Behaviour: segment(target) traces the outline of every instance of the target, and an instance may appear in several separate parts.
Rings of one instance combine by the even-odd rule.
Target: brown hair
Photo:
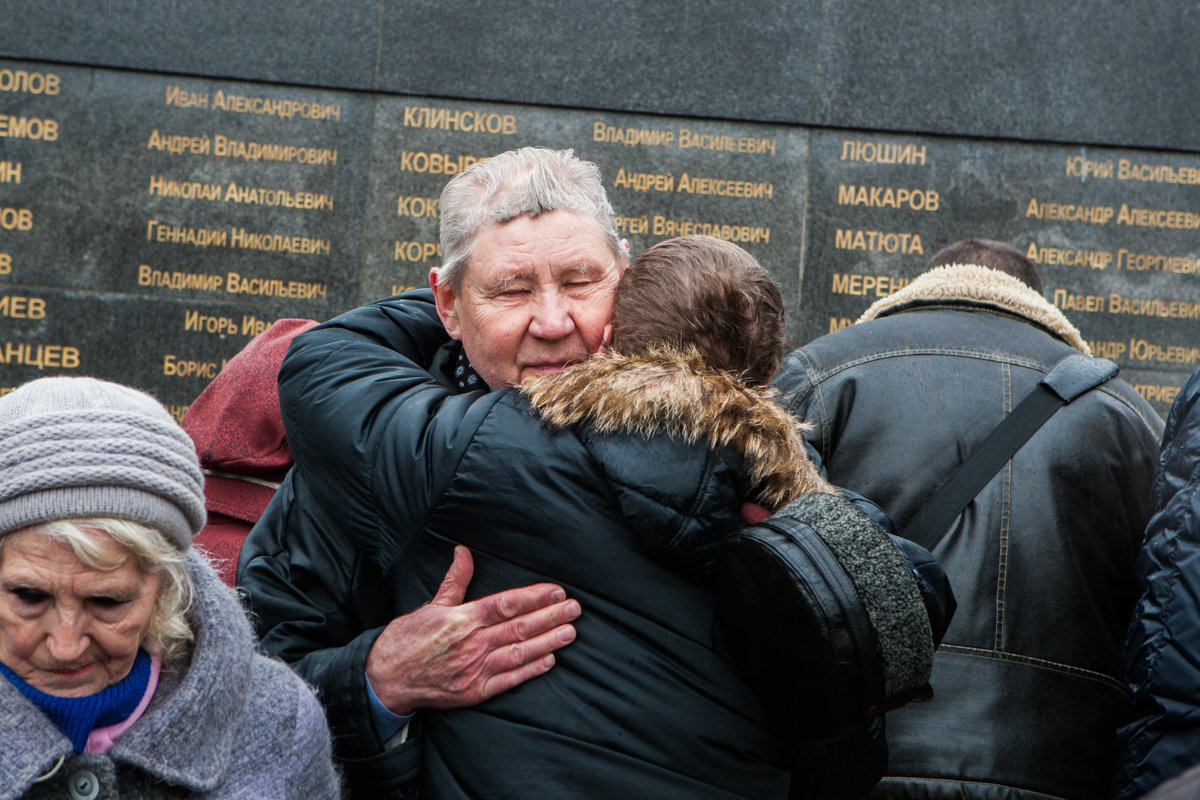
[[[746,250],[720,239],[699,235],[678,237],[661,242],[644,251],[629,265],[617,286],[612,321],[612,348],[621,354],[636,355],[664,345],[680,350],[696,349],[708,366],[734,374],[749,385],[766,385],[782,361],[784,311],[781,293],[764,268]]]
[[[956,242],[938,251],[929,259],[926,269],[953,264],[974,264],[998,270],[1018,279],[1040,294],[1043,290],[1042,282],[1036,266],[1017,249],[1005,243],[989,240],[972,238]]]

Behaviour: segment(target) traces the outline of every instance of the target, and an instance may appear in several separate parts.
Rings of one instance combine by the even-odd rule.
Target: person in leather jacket
[[[1082,800],[1107,796],[1114,733],[1130,702],[1121,669],[1121,643],[1138,591],[1133,559],[1151,511],[1149,492],[1162,421],[1127,383],[1114,378],[1058,410],[959,515],[940,542],[922,541],[946,569],[958,600],[957,613],[933,662],[934,701],[888,714],[889,766],[873,798],[1064,798]],[[902,535],[929,497],[1060,358],[1091,350],[1067,317],[1041,297],[1035,267],[1017,250],[1001,243],[966,239],[934,255],[926,272],[900,291],[877,302],[853,325],[817,339],[789,355],[774,382],[787,408],[813,425],[807,439],[819,451],[831,482],[861,492],[884,508]]]

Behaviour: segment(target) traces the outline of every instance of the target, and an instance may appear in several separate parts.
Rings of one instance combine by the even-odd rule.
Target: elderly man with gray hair
[[[419,773],[421,739],[406,724],[417,709],[445,709],[475,704],[550,670],[554,651],[573,641],[580,605],[555,584],[536,584],[463,603],[474,566],[465,549],[455,558],[436,597],[420,608],[398,604],[398,588],[406,579],[404,553],[387,575],[352,545],[349,533],[372,527],[375,506],[403,505],[414,488],[386,473],[370,474],[371,497],[330,497],[328,484],[309,479],[301,458],[247,540],[239,559],[238,583],[244,588],[266,653],[284,658],[320,691],[349,788],[362,796],[399,795]],[[457,175],[444,190],[441,203],[442,268],[430,271],[430,280],[450,341],[425,353],[427,370],[445,385],[463,393],[515,385],[528,376],[554,372],[598,350],[611,311],[613,292],[628,258],[596,167],[567,152],[525,147],[490,158]],[[280,395],[289,442],[335,434],[312,429],[285,390]],[[346,463],[323,464],[320,471],[369,469],[373,462],[366,452]],[[358,419],[360,408],[343,408],[346,420]]]
[[[912,562],[815,472],[792,421],[762,392],[782,350],[783,301],[765,269],[735,245],[701,236],[662,242],[629,267],[595,168],[566,151],[525,149],[502,154],[461,173],[442,194],[444,265],[429,274],[433,290],[390,298],[344,314],[297,339],[280,371],[281,405],[296,461],[290,494],[270,508],[243,551],[241,572],[271,651],[302,658],[298,665],[323,690],[338,737],[376,738],[375,753],[341,753],[355,792],[407,792],[418,748],[386,741],[417,707],[442,710],[423,717],[423,797],[509,797],[548,788],[557,795],[739,798],[852,796],[873,784],[879,727],[863,728],[882,709],[924,693],[934,634]],[[875,540],[887,577],[861,590],[875,597],[905,588],[906,652],[925,665],[879,696],[891,683],[867,666],[867,701],[843,686],[857,659],[838,655],[836,676],[799,667],[754,684],[767,694],[756,698],[746,675],[788,655],[771,648],[739,674],[734,664],[764,638],[823,653],[831,623],[825,594],[816,626],[768,620],[766,635],[724,643],[715,623],[719,598],[707,577],[715,550],[740,528],[739,510],[762,499],[771,510],[802,494],[811,497],[793,519],[860,549]],[[552,675],[502,697],[496,695],[552,667],[554,650],[571,640],[580,605],[553,585],[514,589],[458,607],[473,565],[471,554],[480,564],[476,590],[495,591],[554,576],[587,607],[586,632]],[[763,609],[761,559],[751,558],[730,574],[730,592],[749,595],[730,621],[742,629]],[[556,436],[542,422],[594,397],[597,429]],[[294,587],[266,584],[286,561],[325,606],[303,609]],[[370,627],[343,611],[387,622],[346,645],[304,652],[318,636],[331,643]],[[358,729],[337,728],[348,695],[369,717]],[[857,631],[871,615],[854,598],[838,595]],[[827,723],[818,706],[842,694],[856,697]],[[815,692],[783,701],[774,689],[798,682]],[[401,617],[435,591],[446,561],[454,562],[433,603]],[[836,756],[813,739],[854,737]],[[529,395],[552,383],[560,390],[547,405]],[[766,491],[768,472],[790,487],[782,496]],[[747,437],[721,439],[734,417]],[[589,359],[608,338],[618,351]],[[824,581],[815,573],[797,582],[809,588]],[[816,573],[836,572],[827,553]],[[855,646],[875,653],[872,633]],[[295,520],[317,519],[314,528],[290,527]],[[375,581],[368,599],[357,581]],[[788,442],[787,456],[769,456]]]

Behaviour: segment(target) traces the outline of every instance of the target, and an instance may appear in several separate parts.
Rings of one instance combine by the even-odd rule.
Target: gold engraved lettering
[[[150,175],[148,191],[150,195],[187,199],[221,200],[222,192],[221,183],[206,183],[194,181],[181,181],[169,180],[162,175]]]
[[[653,215],[651,229],[654,236],[667,238],[688,235],[707,235],[737,243],[770,243],[770,227],[741,224],[728,224],[703,221],[670,219],[657,214]]]
[[[209,105],[209,93],[193,92],[176,85],[170,83],[166,88],[165,105],[183,108],[192,108],[207,109]]]
[[[80,366],[80,354],[78,348],[61,345],[49,345],[12,342],[2,342],[0,346],[0,364],[15,364],[35,367],[39,370],[49,368],[53,369],[58,368],[74,369]]]
[[[1128,348],[1128,344],[1124,342],[1101,340],[1089,340],[1088,344],[1092,352],[1092,355],[1099,358],[1104,358],[1115,361],[1123,357]]]
[[[148,220],[146,237],[148,241],[177,244],[187,244],[195,247],[228,246],[228,232],[223,229],[208,229],[164,224],[154,219]]]
[[[1105,300],[1103,296],[1072,293],[1064,289],[1056,289],[1053,294],[1053,304],[1060,309],[1089,312],[1101,312],[1105,310]]]
[[[650,221],[648,215],[643,215],[639,217],[625,217],[617,216],[615,219],[618,230],[622,233],[628,235],[643,235],[648,233],[650,229]]]
[[[163,375],[171,377],[213,379],[219,372],[219,367],[216,361],[203,361],[182,358],[173,354],[165,354],[163,364]]]
[[[233,181],[227,184],[171,180],[162,175],[150,175],[148,192],[153,195],[185,199],[198,199],[219,202],[230,202],[307,210],[329,210],[333,208],[334,198],[331,194],[242,186]]]
[[[867,141],[852,139],[843,140],[840,160],[859,162],[926,166],[926,146],[922,145]]]
[[[1142,361],[1149,361],[1159,363],[1178,364],[1193,367],[1200,362],[1200,346],[1188,345],[1164,345],[1152,343],[1141,339],[1130,339],[1129,344],[1129,351],[1131,358]]]
[[[214,156],[252,161],[272,161],[312,165],[336,165],[338,160],[338,152],[336,148],[321,148],[232,139],[217,133],[212,139],[212,148]]]
[[[39,320],[46,318],[46,303],[44,299],[39,297],[31,297],[5,294],[0,296],[0,316],[21,319],[32,319]]]
[[[516,117],[512,114],[504,114],[474,110],[460,110],[436,107],[409,106],[404,109],[403,124],[408,127],[415,127],[463,132],[512,135],[516,133]]]
[[[1107,312],[1125,315],[1183,319],[1200,319],[1200,302],[1154,298],[1128,297],[1113,291],[1108,297]],[[1061,290],[1055,290],[1056,297]]]
[[[295,117],[311,120],[326,120],[341,121],[341,105],[286,99],[279,99],[254,96],[229,94],[217,89],[212,99],[212,109],[240,113],[275,116],[285,120]]]
[[[773,184],[768,182],[757,182],[695,176],[691,176],[685,171],[679,178],[677,192],[701,195],[759,199],[773,199]]]
[[[940,197],[937,191],[911,188],[874,186],[847,184],[839,184],[838,193],[838,203],[842,205],[863,206],[877,208],[908,209],[918,211],[937,211],[940,207]]]
[[[1112,218],[1115,210],[1110,206],[1092,206],[1046,202],[1040,202],[1035,198],[1031,198],[1027,206],[1025,216],[1038,219],[1076,221],[1099,225],[1106,225]]]
[[[0,68],[0,92],[12,92],[33,94],[56,95],[60,93],[61,81],[59,74],[47,72],[30,71],[19,69]]]
[[[1141,272],[1145,271],[1168,272],[1179,274],[1195,274],[1200,273],[1200,259],[1189,256],[1171,256],[1155,253],[1136,253],[1123,249],[1118,249],[1117,260],[1118,269]]]
[[[178,291],[194,290],[199,291],[219,292],[223,289],[225,278],[221,275],[183,272],[181,271],[156,269],[148,265],[139,265],[137,280],[139,286],[153,286],[166,288]]]
[[[397,202],[397,215],[418,218],[439,218],[438,208],[441,198],[433,197],[420,197],[400,195]]]
[[[176,134],[162,134],[156,129],[152,129],[147,142],[147,148],[175,155],[189,154],[206,155],[212,153],[212,140],[207,136],[192,136]]]
[[[184,311],[184,330],[190,332],[199,332],[217,334],[222,336],[230,334],[236,335],[239,327],[233,318],[215,315],[202,314],[199,310]]]
[[[680,149],[694,148],[706,150],[758,154],[769,153],[773,155],[776,153],[776,139],[770,138],[752,137],[696,132],[688,128],[680,128],[678,135]]]
[[[439,243],[424,241],[395,241],[393,260],[418,263],[441,257],[441,248]]]
[[[636,127],[619,128],[607,124],[601,121],[596,121],[593,125],[593,141],[607,143],[615,143],[627,146],[669,146],[675,144],[676,131],[663,129],[634,128]]]
[[[325,300],[327,296],[327,287],[325,283],[290,280],[255,278],[249,278],[235,272],[227,272],[225,282],[227,293],[259,296],[278,297],[292,299],[316,299]]]
[[[923,245],[919,234],[915,233],[874,231],[868,230],[838,229],[835,234],[835,245],[836,249],[857,250],[909,254],[924,254]]]
[[[231,231],[229,246],[239,248],[274,253],[294,253],[304,255],[329,255],[331,251],[331,242],[327,239],[314,238],[298,235],[289,236],[252,232],[235,226]]]
[[[311,210],[332,210],[334,203],[333,195],[326,193],[317,193],[257,187],[240,186],[235,182],[230,182],[226,188],[223,200],[229,202]]]
[[[31,231],[34,227],[33,213],[31,209],[0,206],[0,229],[14,231]]]
[[[441,153],[430,153],[422,151],[400,151],[400,170],[421,173],[452,175],[461,172],[471,165],[483,159],[479,157],[463,154],[457,156]]]
[[[50,142],[55,141],[59,138],[59,124],[57,120],[46,118],[14,116],[0,114],[0,138],[11,138]]]
[[[1043,247],[1031,242],[1026,251],[1027,258],[1038,264],[1072,266],[1083,266],[1103,270],[1113,263],[1113,255],[1111,251],[1048,247]]]
[[[852,273],[833,273],[831,293],[860,296],[864,296],[873,294],[880,297],[889,295],[909,284],[913,278],[905,278],[882,275],[868,275]]]
[[[1131,208],[1123,203],[1117,217],[1117,223],[1134,226],[1181,229],[1193,230],[1200,227],[1200,215],[1192,212],[1171,210]]]
[[[21,162],[0,161],[0,183],[11,183],[20,184],[22,180],[22,166]]]
[[[253,315],[243,315],[241,330],[241,335],[246,336],[256,336],[266,330],[270,323],[266,320],[262,320]]]
[[[643,173],[627,171],[623,168],[619,168],[613,183],[614,188],[627,188],[640,192],[656,191],[661,192],[673,192],[675,187],[675,176],[671,173]]]
[[[1141,394],[1147,401],[1152,403],[1156,402],[1166,404],[1173,404],[1180,390],[1181,386],[1166,386],[1158,384],[1143,384],[1139,383],[1133,385],[1133,388]]]
[[[1113,177],[1113,163],[1111,159],[1103,161],[1089,160],[1080,155],[1067,157],[1065,175],[1072,177],[1079,177],[1085,181],[1091,178],[1100,178],[1109,179]]]
[[[1159,164],[1155,165],[1132,162],[1121,158],[1118,162],[1117,179],[1125,180],[1171,184],[1186,184],[1191,185],[1200,184],[1200,168],[1192,167],[1178,167]]]

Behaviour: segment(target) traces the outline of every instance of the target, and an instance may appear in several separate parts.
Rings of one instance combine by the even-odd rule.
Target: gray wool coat
[[[311,690],[284,665],[255,653],[251,629],[234,595],[196,554],[188,554],[188,567],[196,586],[196,599],[188,617],[197,636],[189,664],[172,671],[164,669],[154,696],[144,715],[104,755],[75,755],[68,739],[8,681],[0,678],[0,798],[72,798],[76,800],[114,800],[118,798],[338,798],[340,790],[331,760],[329,733],[323,713]]]

